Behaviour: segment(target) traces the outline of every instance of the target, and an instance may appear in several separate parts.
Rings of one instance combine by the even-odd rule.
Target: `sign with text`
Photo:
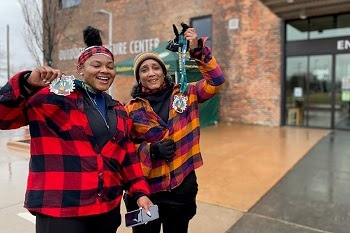
[[[331,38],[302,40],[300,41],[291,41],[286,43],[286,56],[297,56],[312,55],[335,54],[349,53],[350,49],[350,36],[343,36],[345,37]]]
[[[350,40],[338,40],[337,43],[337,50],[350,50]]]
[[[294,97],[302,97],[303,95],[303,91],[302,87],[294,87]]]
[[[110,46],[111,45],[103,45],[106,47],[115,55],[140,54],[139,53],[151,51],[153,49],[158,47],[159,45],[159,38],[149,38],[151,39],[135,40],[128,42],[120,42],[114,43]],[[78,57],[80,53],[84,48],[75,48],[73,49],[59,50],[59,59],[60,61],[71,60],[76,60]]]

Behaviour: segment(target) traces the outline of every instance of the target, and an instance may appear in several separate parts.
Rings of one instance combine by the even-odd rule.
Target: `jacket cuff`
[[[208,38],[209,37],[203,37],[199,39],[198,40],[198,47],[192,50],[190,50],[190,55],[191,59],[200,60],[201,60],[202,56],[204,53],[203,48],[205,47],[205,43]]]
[[[149,195],[148,195],[144,193],[138,192],[134,192],[136,193],[133,193],[132,197],[133,197],[136,202],[137,202],[138,199],[143,196],[147,196],[149,199]]]
[[[31,74],[31,71],[24,71],[26,72],[22,72],[19,77],[19,84],[20,94],[24,97],[26,98],[33,94],[35,89],[31,86],[30,85],[27,81],[27,76]],[[29,89],[31,92],[30,94],[28,91]]]

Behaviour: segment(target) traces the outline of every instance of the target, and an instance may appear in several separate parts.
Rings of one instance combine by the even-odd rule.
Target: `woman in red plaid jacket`
[[[18,128],[22,126],[29,125],[31,139],[30,144],[30,156],[29,172],[24,207],[36,216],[36,232],[54,233],[58,232],[73,233],[115,233],[121,222],[120,205],[123,190],[127,189],[135,199],[138,205],[148,210],[152,204],[148,197],[150,191],[143,175],[138,157],[135,152],[134,144],[129,139],[131,124],[123,105],[104,92],[109,88],[115,78],[114,61],[113,54],[103,46],[98,30],[88,26],[84,31],[84,40],[88,47],[79,56],[77,68],[84,81],[74,80],[62,76],[61,72],[45,66],[36,68],[32,71],[27,71],[16,74],[9,81],[0,91],[0,129],[5,130]]]

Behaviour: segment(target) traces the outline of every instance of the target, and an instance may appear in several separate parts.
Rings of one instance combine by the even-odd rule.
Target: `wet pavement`
[[[205,165],[197,170],[199,187],[198,202],[198,212],[190,224],[189,233],[268,233],[277,233],[350,232],[350,150],[348,145],[350,141],[350,131],[338,131],[332,132],[325,130],[284,127],[278,128],[270,127],[239,125],[220,125],[202,128],[201,139],[201,148]],[[29,153],[26,147],[15,148],[13,141],[26,139],[26,129],[10,131],[0,131],[0,233],[35,232],[35,219],[22,207],[28,169]],[[119,233],[131,232],[131,230],[122,226],[118,229]],[[125,212],[124,205],[121,212]]]
[[[336,131],[331,133],[324,138],[275,186],[247,213],[245,213],[243,218],[228,231],[228,233],[249,233],[253,232],[268,233],[306,233],[319,232],[350,233],[350,165],[350,132],[342,131]]]

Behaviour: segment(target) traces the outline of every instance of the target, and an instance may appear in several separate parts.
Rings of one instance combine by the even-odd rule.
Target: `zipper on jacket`
[[[106,126],[109,132],[110,127],[105,119],[102,114],[96,106],[95,102],[93,100],[86,89],[85,90],[90,100],[94,107],[99,113],[104,121]]]

